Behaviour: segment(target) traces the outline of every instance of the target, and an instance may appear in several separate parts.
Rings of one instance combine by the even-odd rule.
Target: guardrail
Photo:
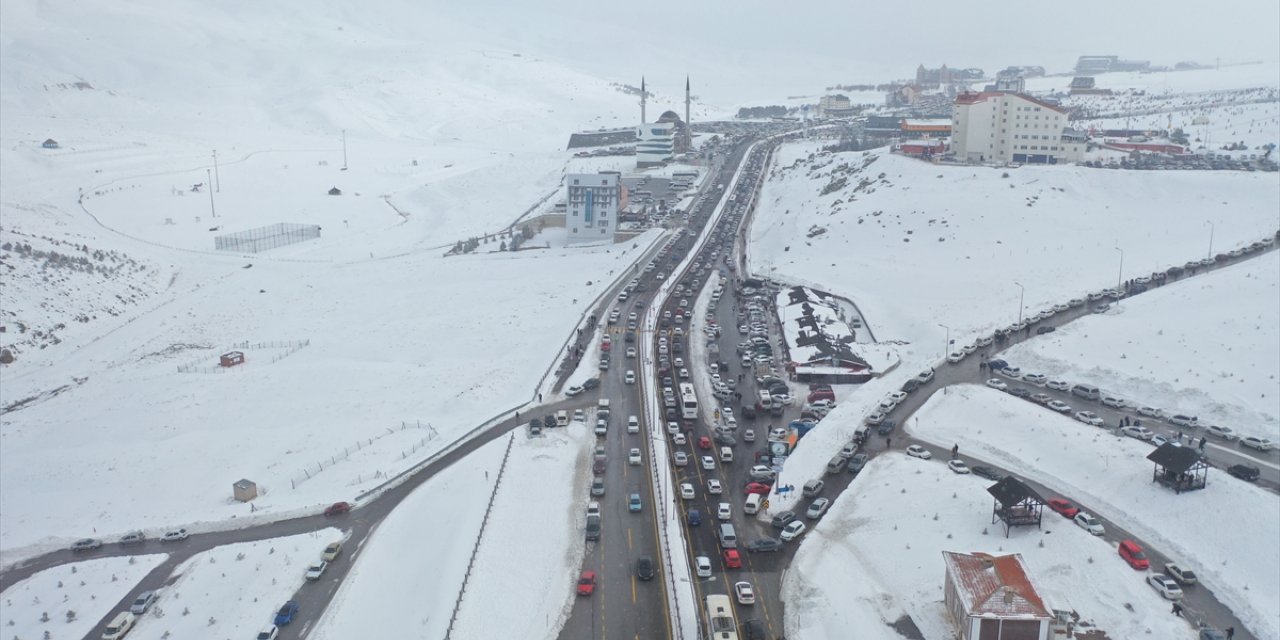
[[[513,433],[509,439],[482,521],[480,531],[476,538],[459,591],[446,632],[446,639],[450,638],[460,609],[479,548],[482,541],[484,532],[487,525],[498,490],[501,485],[515,436]]]

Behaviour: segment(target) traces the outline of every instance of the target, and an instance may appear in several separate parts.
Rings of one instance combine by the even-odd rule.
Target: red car
[[[1047,501],[1049,507],[1056,512],[1069,519],[1073,518],[1079,513],[1079,509],[1067,500],[1060,498],[1054,498]]]
[[[324,510],[324,515],[329,516],[344,514],[349,512],[352,505],[347,502],[336,502]]]
[[[596,582],[596,572],[585,569],[581,574],[577,582],[577,594],[581,596],[589,596],[593,594],[594,589]]]
[[[739,553],[736,549],[726,549],[723,554],[724,563],[727,568],[741,568],[742,566],[741,559]]]
[[[1131,540],[1125,540],[1119,543],[1118,550],[1119,555],[1135,570],[1149,570],[1150,564],[1141,547]]]
[[[753,482],[746,485],[746,494],[755,494],[768,495],[771,490],[771,486],[767,484],[757,482]]]
[[[698,444],[699,448],[707,450],[712,448],[712,444],[710,438],[706,436],[699,437]]]

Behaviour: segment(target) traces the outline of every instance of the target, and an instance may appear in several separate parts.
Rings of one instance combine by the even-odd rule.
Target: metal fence
[[[321,226],[288,223],[279,223],[244,231],[215,236],[215,250],[243,253],[255,253],[279,247],[320,238]]]

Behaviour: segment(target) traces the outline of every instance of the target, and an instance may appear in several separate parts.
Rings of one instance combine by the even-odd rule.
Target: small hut
[[[248,502],[256,498],[258,494],[256,483],[247,479],[241,479],[233,484],[233,496],[237,501],[244,502]]]
[[[245,363],[245,355],[240,351],[231,351],[220,355],[220,366],[225,367],[231,367]]]
[[[342,195],[342,191],[335,186],[328,191],[328,195],[333,196],[338,196]]]
[[[993,508],[993,524],[998,521],[1003,522],[1007,538],[1012,527],[1033,525],[1040,529],[1042,522],[1042,512],[1045,501],[1037,492],[1015,477],[1009,476],[989,487],[988,491],[995,500]]]
[[[55,140],[51,138],[45,140],[42,144],[42,148],[47,149],[56,149],[60,148],[59,143]]]

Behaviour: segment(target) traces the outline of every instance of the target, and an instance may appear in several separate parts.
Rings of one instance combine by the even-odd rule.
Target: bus
[[[730,597],[726,595],[710,595],[705,598],[706,606],[707,629],[710,635],[708,637],[714,640],[738,640],[737,627],[731,603]]]
[[[679,390],[681,405],[682,417],[687,420],[695,420],[698,416],[698,404],[697,397],[692,384],[687,382],[682,382],[679,386]]]

